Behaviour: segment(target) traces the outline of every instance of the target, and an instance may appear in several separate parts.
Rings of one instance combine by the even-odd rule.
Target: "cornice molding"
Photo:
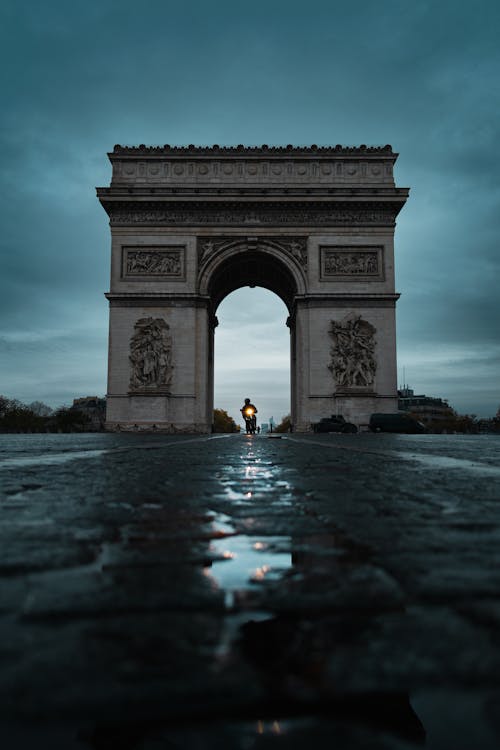
[[[370,308],[394,308],[397,302],[400,297],[400,293],[352,293],[332,292],[334,293],[297,295],[294,300],[294,307],[319,308],[333,309],[334,308],[347,309]]]
[[[103,294],[108,300],[111,307],[195,307],[208,309],[211,303],[210,297],[198,294],[167,293],[163,292],[146,292],[110,292]]]
[[[358,146],[345,146],[338,144],[334,146],[319,146],[315,144],[308,146],[269,146],[265,144],[260,146],[246,146],[242,145],[232,146],[196,146],[192,144],[185,146],[172,146],[168,144],[147,147],[144,143],[137,146],[124,146],[117,143],[109,154],[109,158],[128,156],[146,156],[191,157],[206,156],[255,157],[318,156],[380,156],[397,158],[398,154],[392,151],[392,145],[378,146],[368,146],[363,144]]]

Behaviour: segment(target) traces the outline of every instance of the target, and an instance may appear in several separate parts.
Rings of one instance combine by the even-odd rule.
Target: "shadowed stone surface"
[[[205,437],[109,435],[0,436],[0,698],[2,734],[6,748],[190,748],[194,750],[326,747],[402,750],[415,747],[494,750],[500,743],[500,552],[500,440],[495,436],[289,435],[277,440],[254,436]]]

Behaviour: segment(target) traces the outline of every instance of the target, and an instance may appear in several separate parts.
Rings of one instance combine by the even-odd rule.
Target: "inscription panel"
[[[336,279],[344,281],[358,281],[363,280],[384,281],[384,259],[382,246],[342,246],[320,246],[320,280],[332,281]]]
[[[122,279],[127,280],[161,279],[176,280],[185,280],[185,246],[158,246],[122,246]]]

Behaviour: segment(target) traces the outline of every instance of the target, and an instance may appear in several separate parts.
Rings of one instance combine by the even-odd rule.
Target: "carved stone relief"
[[[331,321],[331,327],[329,333],[333,339],[333,345],[330,350],[331,361],[328,367],[332,373],[338,389],[370,388],[373,386],[377,367],[375,355],[375,338],[376,328],[359,316],[352,313],[347,315],[340,321]]]
[[[177,159],[171,161],[159,158],[146,162],[132,160],[122,161],[114,157],[113,162],[113,180],[120,182],[135,182],[137,178],[147,176],[149,182],[167,184],[191,183],[196,184],[205,183],[209,185],[216,184],[281,184],[291,180],[298,183],[305,182],[316,184],[348,183],[359,182],[392,183],[392,162],[384,160],[373,160],[359,164],[358,160],[342,159],[298,160],[288,159],[210,160],[206,159],[202,161]],[[390,168],[384,171],[386,165]]]
[[[303,237],[271,238],[262,237],[252,238],[238,237],[240,238],[198,238],[198,263],[200,267],[209,259],[216,255],[234,247],[240,250],[265,250],[266,247],[274,249],[286,255],[291,256],[305,269],[307,268],[307,238]]]
[[[109,207],[111,225],[135,225],[139,224],[168,225],[320,225],[376,225],[393,226],[397,209],[385,206],[341,208],[309,207],[301,208],[264,206],[253,209],[237,206],[229,208],[215,205],[211,207],[196,206],[183,208],[160,206],[153,206],[140,209]]]
[[[357,279],[364,277],[381,280],[383,276],[383,264],[382,247],[336,246],[334,247],[321,247],[321,278],[330,280],[335,277],[340,277],[344,280],[350,278]]]
[[[153,246],[151,247],[123,247],[122,274],[124,278],[143,278],[144,276],[153,277],[169,277],[182,279],[184,276],[184,247],[180,247],[164,246],[164,247]]]
[[[168,391],[171,383],[173,369],[172,358],[172,341],[169,332],[169,326],[164,319],[148,317],[139,319],[135,324],[134,333],[130,342],[130,354],[129,358],[131,366],[130,391]]]

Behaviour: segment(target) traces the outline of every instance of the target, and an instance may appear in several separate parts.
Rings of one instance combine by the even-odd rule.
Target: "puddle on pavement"
[[[279,581],[292,566],[297,571],[307,568],[323,569],[332,565],[354,567],[364,564],[370,557],[370,550],[354,543],[340,532],[309,535],[293,538],[289,536],[247,535],[237,533],[230,516],[212,512],[213,532],[209,550],[215,558],[210,566],[204,567],[204,574],[211,579],[214,584],[225,592],[225,605],[228,610],[234,609],[236,596],[238,592],[250,589],[260,583]]]
[[[290,483],[283,481],[280,482],[275,482],[272,486],[247,489],[242,491],[236,490],[231,486],[227,486],[224,490],[226,499],[230,500],[234,505],[241,506],[253,506],[256,495],[263,495],[267,493],[273,493],[273,506],[278,507],[293,505],[293,489]],[[275,492],[279,489],[279,495]]]
[[[415,453],[398,451],[397,456],[404,459],[415,461],[426,464],[428,468],[443,469],[460,469],[472,472],[487,474],[500,475],[500,467],[480,462],[472,461],[469,459],[460,459],[442,455]]]
[[[215,536],[226,538],[224,537],[235,535],[236,531],[232,523],[232,518],[226,514],[222,513],[215,513],[209,510],[207,515],[212,519],[214,527]]]
[[[20,468],[39,465],[53,465],[65,463],[76,459],[89,458],[95,458],[101,456],[107,452],[104,448],[97,450],[69,451],[47,455],[37,455],[25,457],[19,457],[4,459],[0,460],[0,470],[11,468]]]
[[[225,604],[228,609],[233,609],[235,592],[245,589],[265,581],[278,580],[292,565],[292,556],[290,550],[290,538],[283,536],[266,536],[260,537],[236,534],[229,515],[219,514],[214,518],[215,532],[221,537],[212,539],[210,549],[218,558],[203,571],[211,578],[217,586],[225,591]]]

